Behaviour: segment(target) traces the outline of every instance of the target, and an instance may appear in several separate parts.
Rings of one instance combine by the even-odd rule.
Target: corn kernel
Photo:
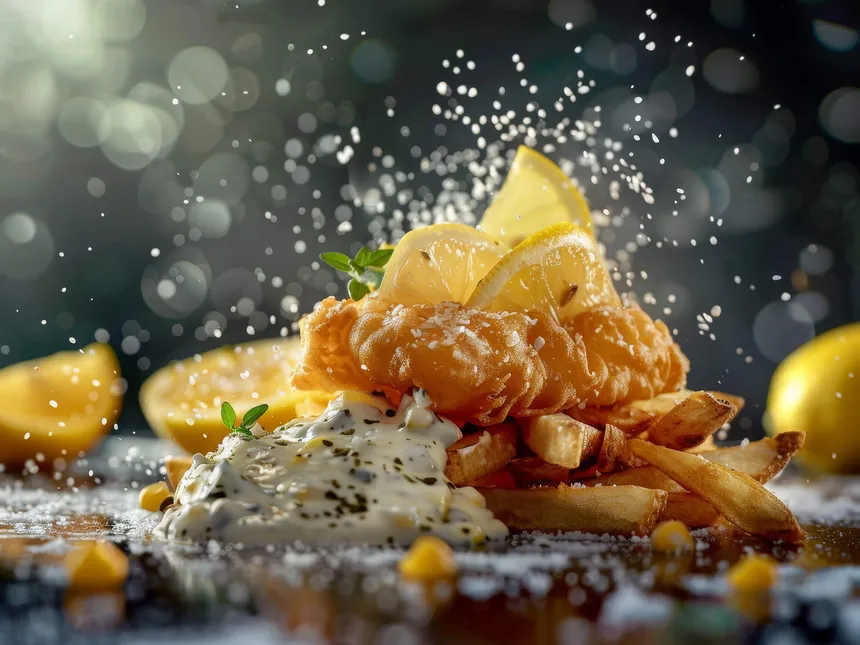
[[[401,575],[407,579],[421,581],[432,581],[453,578],[457,572],[457,565],[453,551],[449,545],[439,538],[432,536],[421,536],[416,540],[400,562],[398,567]]]
[[[654,551],[667,552],[673,552],[690,551],[694,549],[694,541],[687,527],[680,520],[671,520],[662,522],[655,527],[651,534],[651,546]]]
[[[77,589],[96,590],[111,589],[121,586],[128,577],[129,565],[127,557],[119,548],[112,543],[101,540],[81,542],[67,555],[64,563],[68,581],[71,587]]]
[[[749,556],[743,558],[730,568],[727,573],[727,579],[730,586],[736,591],[741,593],[766,591],[774,585],[778,577],[777,564],[770,558],[766,556]]]
[[[142,509],[152,512],[156,512],[160,510],[162,502],[171,495],[170,491],[166,483],[162,481],[146,486],[140,491],[139,498],[139,504]]]
[[[165,458],[165,466],[167,473],[167,479],[171,488],[175,490],[185,473],[190,469],[192,462],[192,458],[185,456],[169,456]]]

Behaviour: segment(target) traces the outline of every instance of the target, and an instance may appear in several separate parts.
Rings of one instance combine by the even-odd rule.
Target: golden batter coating
[[[689,363],[673,341],[667,328],[638,309],[603,308],[581,313],[564,328],[540,312],[494,313],[469,309],[454,303],[380,308],[371,296],[358,303],[329,298],[321,302],[302,324],[303,357],[293,376],[293,384],[300,389],[394,390],[403,393],[422,387],[429,395],[435,411],[459,421],[485,425],[501,422],[508,416],[521,417],[557,412],[583,402],[595,406],[645,398],[684,387]]]

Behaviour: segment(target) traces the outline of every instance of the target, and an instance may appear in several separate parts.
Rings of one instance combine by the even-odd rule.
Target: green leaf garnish
[[[320,259],[327,264],[338,271],[347,272],[351,270],[349,262],[350,262],[350,258],[344,254],[336,252],[327,252],[320,255]]]
[[[393,249],[381,249],[372,252],[367,263],[367,267],[384,267],[389,260],[394,251]]]
[[[348,289],[350,296],[353,300],[358,301],[369,293],[370,289],[368,285],[353,278],[348,282]]]
[[[267,404],[262,404],[252,408],[245,413],[242,420],[242,426],[250,427],[264,414],[265,414],[269,407]]]
[[[239,426],[235,426],[237,415],[231,403],[224,401],[221,406],[221,418],[224,425],[233,432],[241,434],[250,437],[254,437],[251,429],[258,419],[264,415],[269,407],[266,403],[253,407],[245,413]]]
[[[383,268],[391,258],[394,249],[379,249],[371,252],[366,246],[362,246],[352,259],[342,253],[334,252],[323,253],[319,256],[321,260],[331,267],[348,275],[351,279],[347,285],[350,297],[357,301],[370,293],[371,287],[377,288],[381,283],[384,272]]]
[[[356,255],[354,259],[355,264],[362,268],[367,267],[371,256],[371,252],[366,246],[362,246]]]
[[[236,413],[230,402],[224,401],[221,406],[221,415],[222,423],[228,428],[232,430],[234,429],[236,418]]]

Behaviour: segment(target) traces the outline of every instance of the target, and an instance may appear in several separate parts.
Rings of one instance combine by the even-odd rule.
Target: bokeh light
[[[208,47],[197,46],[187,48],[175,56],[167,69],[167,79],[170,86],[178,98],[184,102],[193,105],[198,105],[209,102],[218,96],[227,84],[229,76],[229,69],[224,59],[217,51]]]
[[[832,137],[847,143],[860,143],[860,88],[854,87],[843,87],[832,92],[824,98],[819,109],[819,120],[822,126]]]
[[[710,85],[719,91],[730,94],[740,94],[748,92],[758,87],[759,81],[759,73],[757,67],[740,52],[731,48],[719,48],[710,53],[705,59],[703,65],[703,76]]]

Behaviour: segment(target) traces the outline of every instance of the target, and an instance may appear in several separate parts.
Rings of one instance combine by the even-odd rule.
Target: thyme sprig
[[[221,406],[221,418],[224,425],[233,432],[245,435],[249,437],[254,437],[251,429],[259,418],[263,416],[269,408],[268,404],[262,404],[249,409],[244,415],[239,425],[236,426],[237,415],[235,410],[229,402],[224,401]]]
[[[321,260],[333,268],[350,276],[350,280],[347,286],[350,296],[353,300],[358,301],[370,292],[372,288],[377,288],[381,282],[384,272],[384,268],[393,253],[393,249],[381,249],[372,251],[363,245],[353,259],[340,252],[325,252],[319,256]]]

